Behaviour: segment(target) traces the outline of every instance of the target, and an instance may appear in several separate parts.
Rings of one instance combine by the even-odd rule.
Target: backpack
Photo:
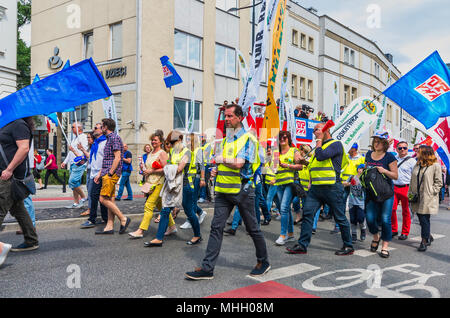
[[[367,199],[374,201],[378,203],[382,203],[390,198],[394,195],[394,191],[392,187],[389,183],[385,175],[380,173],[377,168],[370,168],[365,170],[361,176],[360,180],[362,185],[366,191]]]

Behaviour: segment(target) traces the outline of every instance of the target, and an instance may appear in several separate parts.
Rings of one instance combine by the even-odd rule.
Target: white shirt
[[[88,144],[87,135],[83,133],[82,133],[77,137],[76,137],[72,140],[71,145],[77,153],[81,156],[83,156],[83,155],[82,151],[78,149],[78,144],[81,143],[81,145],[85,148],[83,149],[88,149]],[[74,163],[74,159],[77,157],[74,153],[69,150],[68,154],[64,161],[65,164],[68,165],[68,169]]]
[[[412,158],[402,164],[398,169],[398,178],[397,180],[393,180],[394,185],[408,185],[410,184],[411,176],[413,169],[417,162],[415,158]],[[398,162],[399,166],[408,156],[403,157],[405,158],[400,158],[397,153],[396,158]]]
[[[90,165],[91,172],[90,173],[90,179],[94,179],[101,170],[102,168],[103,159],[104,155],[104,151],[107,141],[106,143],[106,140],[101,142],[98,146],[98,150],[96,156],[92,158]]]

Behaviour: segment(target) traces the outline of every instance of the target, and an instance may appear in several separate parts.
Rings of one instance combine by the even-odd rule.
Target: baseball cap
[[[358,165],[357,169],[364,169],[365,168],[365,164],[362,164]]]
[[[351,149],[355,149],[358,150],[358,144],[356,143],[354,143],[351,148]]]
[[[378,131],[372,136],[370,137],[372,138],[374,138],[387,139],[385,140],[389,139],[389,133],[384,131]]]

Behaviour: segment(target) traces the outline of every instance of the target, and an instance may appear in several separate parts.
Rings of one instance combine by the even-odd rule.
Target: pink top
[[[47,170],[54,170],[58,169],[58,166],[57,165],[55,156],[52,154],[51,154],[47,157],[46,162],[47,165],[50,160],[53,160],[51,164],[47,167]]]

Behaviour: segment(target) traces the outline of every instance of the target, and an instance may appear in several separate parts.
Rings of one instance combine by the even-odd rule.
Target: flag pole
[[[66,140],[67,144],[69,144],[68,138],[67,137],[64,131],[63,127],[60,122],[58,116],[57,119],[58,123],[61,128],[61,130]]]

